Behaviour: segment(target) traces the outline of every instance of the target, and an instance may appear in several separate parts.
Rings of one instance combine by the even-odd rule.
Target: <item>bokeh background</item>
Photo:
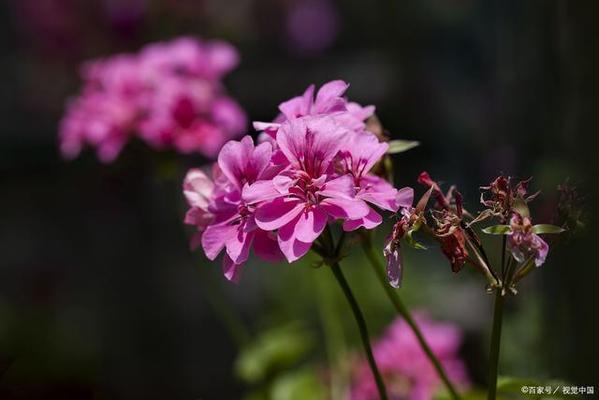
[[[591,1],[441,0],[398,1],[314,0],[4,0],[0,6],[0,71],[2,79],[0,94],[0,399],[239,399],[265,385],[239,366],[238,340],[290,325],[295,336],[282,342],[298,349],[277,373],[326,369],[325,330],[339,333],[337,347],[348,354],[359,348],[352,318],[329,270],[313,267],[313,258],[291,266],[250,262],[240,285],[230,285],[221,277],[220,268],[188,250],[189,231],[181,224],[185,206],[180,187],[186,168],[205,164],[201,157],[152,152],[141,143],[130,143],[115,164],[101,165],[90,151],[70,163],[61,159],[57,150],[57,127],[67,98],[79,90],[78,64],[86,59],[139,49],[145,43],[189,34],[228,40],[241,51],[242,63],[227,79],[227,87],[254,120],[272,120],[278,103],[302,92],[308,84],[340,78],[350,82],[350,99],[377,106],[377,113],[394,138],[419,140],[422,146],[396,157],[396,184],[414,186],[419,171],[426,170],[445,183],[457,183],[470,208],[477,208],[479,188],[500,173],[521,177],[534,176],[533,186],[543,191],[535,206],[538,221],[551,222],[557,184],[569,178],[586,198],[585,229],[553,244],[547,264],[524,283],[518,296],[509,300],[504,329],[501,372],[521,377],[556,378],[583,385],[599,385],[598,271],[596,257],[597,134],[599,126],[599,4]],[[454,276],[439,252],[408,252],[403,298],[414,308],[460,325],[466,337],[461,352],[475,384],[484,386],[492,303],[479,277],[469,270]],[[343,265],[366,314],[373,336],[379,335],[395,314],[357,251]],[[234,315],[239,315],[244,327],[236,327]],[[387,227],[379,230],[380,247]]]

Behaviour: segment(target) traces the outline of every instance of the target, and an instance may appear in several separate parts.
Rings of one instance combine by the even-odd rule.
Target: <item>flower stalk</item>
[[[460,396],[449,379],[443,367],[431,349],[408,309],[401,300],[398,294],[389,284],[384,272],[384,267],[379,258],[376,254],[369,234],[367,231],[363,236],[362,247],[365,254],[387,296],[398,312],[408,324],[415,335],[422,349],[434,367],[437,373],[450,394],[452,399],[459,400]]]
[[[495,400],[496,396],[498,371],[498,364],[499,358],[502,323],[503,315],[503,306],[505,297],[500,290],[497,290],[495,297],[493,320],[491,339],[490,352],[489,379],[489,389],[487,397],[487,400]]]

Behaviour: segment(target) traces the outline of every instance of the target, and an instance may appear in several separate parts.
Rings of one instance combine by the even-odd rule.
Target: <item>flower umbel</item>
[[[333,81],[324,85],[314,97],[314,87],[309,87],[304,95],[280,104],[281,115],[271,124],[255,124],[266,130],[266,137],[256,146],[248,135],[241,142],[229,141],[220,152],[210,180],[207,175],[197,170],[191,170],[183,185],[190,208],[185,221],[196,226],[197,232],[192,241],[194,245],[200,242],[208,258],[215,259],[222,249],[226,249],[223,266],[227,278],[236,281],[252,247],[260,258],[273,260],[281,252],[290,263],[306,255],[330,222],[341,220],[344,231],[352,231],[361,228],[372,229],[382,223],[382,217],[377,210],[396,212],[402,207],[412,206],[412,189],[406,188],[398,191],[387,181],[371,173],[372,168],[385,156],[388,146],[366,129],[363,120],[372,113],[373,107],[362,108],[342,97],[348,86],[344,81]]]

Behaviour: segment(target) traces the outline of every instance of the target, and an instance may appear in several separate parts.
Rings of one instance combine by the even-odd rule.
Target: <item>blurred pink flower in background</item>
[[[405,321],[398,317],[387,329],[384,335],[373,346],[374,355],[386,385],[390,399],[428,400],[432,399],[441,382],[433,366],[420,346],[416,337]],[[447,323],[433,321],[419,313],[416,318],[417,323],[430,347],[443,366],[451,380],[461,386],[468,386],[469,380],[465,365],[458,355],[462,340],[462,334],[457,326]],[[378,394],[373,377],[364,360],[354,372],[353,385],[350,398],[354,400],[373,400],[378,399]]]
[[[82,67],[83,88],[79,96],[70,101],[60,127],[59,137],[61,153],[67,158],[75,158],[86,145],[96,148],[99,159],[104,162],[112,162],[130,138],[139,137],[155,149],[173,149],[182,153],[197,152],[211,158],[215,157],[225,142],[242,134],[246,126],[246,116],[240,106],[227,95],[220,79],[237,65],[239,58],[235,48],[221,41],[202,41],[191,38],[180,38],[169,42],[150,44],[136,54],[117,55],[87,63]]]
[[[339,33],[339,14],[331,0],[300,0],[292,3],[288,12],[286,22],[286,27],[289,45],[291,49],[301,54],[309,54],[322,52],[332,45]]]

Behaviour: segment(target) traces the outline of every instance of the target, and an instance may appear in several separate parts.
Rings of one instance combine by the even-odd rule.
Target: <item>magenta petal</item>
[[[235,264],[226,254],[223,259],[222,271],[226,279],[236,284],[240,281],[243,264]]]
[[[207,257],[211,260],[215,259],[224,247],[226,242],[231,236],[236,234],[236,227],[225,223],[226,224],[212,225],[207,227],[202,236],[202,246]]]
[[[324,186],[319,192],[320,195],[328,197],[344,197],[350,199],[354,198],[355,192],[354,179],[349,175],[343,175],[336,178],[325,182]]]
[[[535,265],[538,267],[542,265],[545,261],[549,250],[549,245],[539,236],[533,233],[532,239],[537,251],[535,258]]]
[[[278,240],[279,246],[289,263],[296,261],[303,256],[310,250],[312,243],[307,243],[297,240],[295,234],[295,221],[293,221],[288,224],[280,228],[278,234]]]
[[[240,142],[234,141],[227,142],[222,148],[218,156],[218,164],[224,175],[241,191],[244,175],[245,167],[249,162],[250,155],[254,147],[252,138],[246,135]]]
[[[405,187],[400,189],[397,191],[397,204],[401,207],[411,207],[413,203],[414,197],[414,192],[413,188],[409,187]]]
[[[315,179],[325,173],[330,163],[338,152],[348,131],[337,124],[333,118],[325,116],[318,117],[306,117],[288,121],[282,124],[277,136],[277,144],[285,156],[295,168],[303,170]]]
[[[252,204],[263,201],[271,200],[282,195],[276,190],[273,184],[273,180],[262,180],[254,183],[250,185],[245,185],[242,191],[242,197],[244,201],[248,204]]]
[[[211,179],[202,171],[198,169],[190,169],[184,179],[183,188],[183,192],[190,206],[202,208],[207,208],[214,188],[214,185]]]
[[[399,247],[397,247],[392,251],[386,254],[387,264],[386,266],[388,279],[391,286],[398,289],[401,285],[402,275],[403,271],[401,263],[401,257]]]
[[[342,111],[346,111],[346,100],[342,97],[349,86],[349,84],[341,80],[335,80],[326,83],[320,88],[316,96],[313,113],[316,114],[321,114]]]
[[[370,208],[364,201],[357,199],[331,198],[327,198],[321,201],[320,205],[328,214],[334,218],[345,219],[349,219],[353,220],[362,218],[369,214]]]
[[[398,202],[398,192],[390,183],[383,179],[372,175],[368,175],[362,179],[361,184],[362,188],[356,196],[385,210],[396,212],[400,206]]]
[[[302,96],[295,97],[279,105],[279,110],[284,114],[287,119],[294,119],[302,116],[309,115],[313,100],[314,90],[315,89],[314,85],[310,85],[306,90]]]
[[[226,249],[228,256],[232,259],[235,264],[240,264],[246,261],[249,255],[249,252],[254,234],[253,232],[245,232],[242,225],[238,225],[235,234],[229,237],[226,242]]]
[[[260,230],[256,230],[253,242],[253,249],[256,255],[261,258],[267,261],[271,262],[275,262],[280,261],[283,257],[277,241],[276,235],[273,233]]]
[[[349,220],[344,222],[343,227],[344,231],[352,231],[362,227],[366,229],[372,229],[376,227],[382,223],[382,216],[372,209],[371,208],[368,215],[360,219],[354,220]]]
[[[269,231],[277,229],[293,220],[304,208],[304,204],[295,199],[278,198],[269,202],[262,204],[256,209],[255,218],[257,225],[263,230]]]
[[[319,208],[312,208],[301,213],[295,225],[295,235],[297,239],[305,243],[311,243],[317,239],[323,231],[327,223],[328,217],[327,213],[323,210]]]
[[[225,176],[241,191],[244,183],[247,182],[252,183],[257,180],[264,171],[269,165],[272,153],[272,147],[270,143],[266,142],[260,144],[254,148],[253,139],[249,136],[245,136],[240,142],[234,141],[227,142],[222,148],[218,157],[218,164]]]

